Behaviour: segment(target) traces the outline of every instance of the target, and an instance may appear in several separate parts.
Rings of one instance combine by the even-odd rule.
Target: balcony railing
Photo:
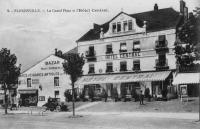
[[[156,53],[163,53],[164,52],[165,53],[169,51],[168,44],[167,40],[163,43],[159,43],[159,41],[156,41],[156,43],[155,47]]]
[[[155,66],[156,70],[165,70],[169,69],[168,62],[167,58],[166,60],[160,60],[156,59],[155,62]]]

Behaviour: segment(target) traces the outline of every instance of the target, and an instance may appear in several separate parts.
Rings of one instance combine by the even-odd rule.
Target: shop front
[[[187,94],[190,97],[197,97],[199,94],[200,77],[200,73],[178,73],[175,77],[173,83],[171,83],[177,87],[178,93],[180,95],[183,93],[181,92],[186,92],[183,94]]]
[[[156,96],[160,94],[161,94],[162,90],[167,90],[167,86],[169,85],[169,78],[173,76],[171,76],[171,71],[162,71],[160,72],[153,72],[133,73],[116,74],[106,75],[94,75],[88,76],[90,75],[84,76],[82,76],[76,83],[80,89],[85,87],[97,85],[101,87],[97,88],[94,88],[95,91],[93,92],[99,92],[106,91],[108,98],[116,95],[114,94],[117,94],[120,98],[124,96],[125,94],[125,96],[130,98],[134,96],[134,93],[138,94],[140,91],[141,89],[144,95],[145,90],[148,89],[151,96]]]
[[[38,90],[36,89],[21,89],[19,90],[18,91],[19,95],[20,93],[20,97],[19,100],[20,98],[19,105],[22,106],[37,106],[38,100]]]

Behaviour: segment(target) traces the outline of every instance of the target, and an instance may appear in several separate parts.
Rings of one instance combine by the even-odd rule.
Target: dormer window
[[[132,30],[132,20],[129,20],[128,23],[128,30]]]
[[[116,24],[117,23],[113,23],[112,26],[112,32],[115,33],[116,33],[116,27],[117,29]]]
[[[123,24],[123,31],[128,31],[128,25],[127,21],[124,21]]]
[[[119,21],[117,24],[117,32],[121,32],[121,23]]]

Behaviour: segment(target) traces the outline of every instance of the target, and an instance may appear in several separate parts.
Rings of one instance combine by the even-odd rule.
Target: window
[[[59,86],[59,77],[54,77],[54,86]]]
[[[140,70],[140,60],[136,60],[134,61],[133,62],[133,70]]]
[[[59,98],[59,91],[55,91],[55,98]]]
[[[127,21],[124,21],[123,24],[123,31],[128,31],[128,25]]]
[[[128,23],[128,30],[132,30],[132,20],[129,20]]]
[[[115,33],[116,33],[116,27],[117,29],[116,24],[117,23],[113,23],[112,26],[112,32]]]
[[[88,74],[92,73],[96,73],[95,72],[94,64],[89,64],[89,69]]]
[[[121,23],[119,21],[117,24],[117,32],[120,32],[121,30]]]
[[[159,45],[158,43],[159,46],[164,46],[165,44],[166,36],[164,35],[159,35],[158,40]]]
[[[133,43],[133,51],[140,51],[140,41],[136,41],[134,42]]]
[[[114,53],[112,51],[112,44],[108,44],[110,45],[106,45],[106,54]]]
[[[89,56],[94,56],[95,55],[94,50],[94,46],[89,46]]]
[[[27,87],[31,87],[31,78],[27,78]]]
[[[110,62],[106,64],[107,68],[106,67],[106,72],[113,72],[113,64],[114,63]]]
[[[127,62],[125,61],[121,62],[120,63],[120,71],[127,71]]]
[[[120,43],[120,52],[127,52],[126,43]]]

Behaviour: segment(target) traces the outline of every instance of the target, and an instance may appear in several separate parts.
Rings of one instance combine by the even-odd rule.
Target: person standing
[[[145,104],[143,102],[144,98],[143,91],[141,89],[139,95],[140,105],[141,105]]]

